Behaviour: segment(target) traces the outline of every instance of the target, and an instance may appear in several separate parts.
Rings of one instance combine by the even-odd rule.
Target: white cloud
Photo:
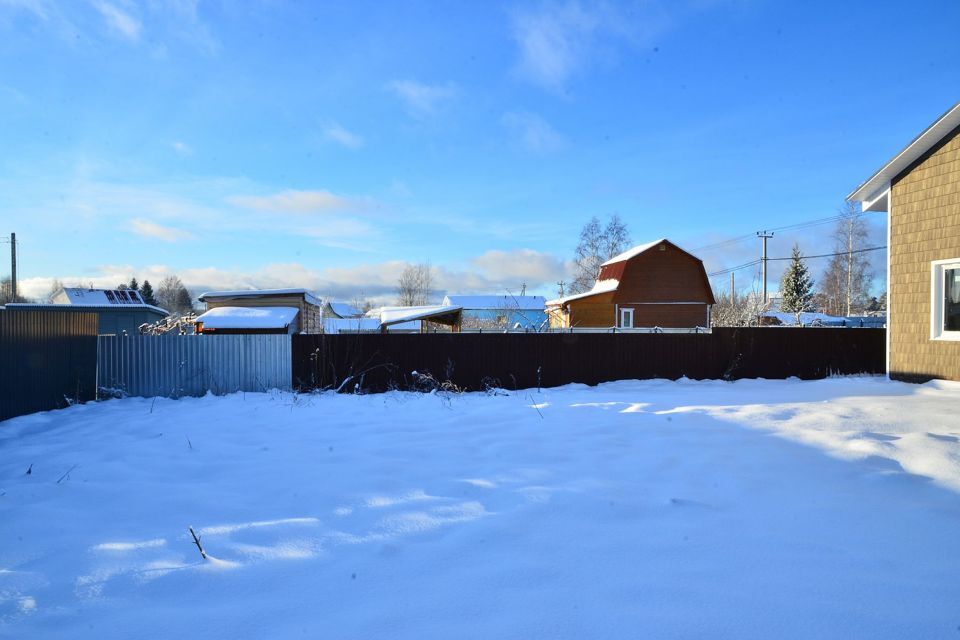
[[[450,101],[458,94],[455,87],[448,83],[444,85],[430,85],[410,80],[397,80],[390,83],[388,87],[405,105],[408,111],[413,115],[419,117],[424,117],[436,114],[443,103]]]
[[[194,294],[209,290],[226,289],[302,287],[324,296],[349,300],[361,293],[378,304],[392,304],[396,297],[397,282],[406,263],[400,259],[341,267],[315,268],[297,262],[268,264],[250,271],[227,270],[214,266],[174,268],[167,265],[100,265],[83,273],[55,274],[66,286],[91,284],[96,287],[112,287],[135,276],[142,282],[145,278],[155,284],[168,275],[177,274]],[[552,294],[556,280],[567,276],[567,265],[556,256],[527,249],[507,251],[492,250],[457,265],[437,265],[433,266],[434,296],[438,301],[447,293],[461,293],[518,294],[523,283],[527,284],[528,292]],[[21,287],[25,296],[39,298],[49,291],[53,277],[34,277],[21,280]]]
[[[536,10],[518,10],[513,13],[511,23],[512,34],[519,48],[520,59],[516,70],[522,77],[549,90],[562,91],[569,80],[605,54],[612,43],[623,40],[636,41],[638,28],[650,33],[659,29],[660,17],[651,14],[650,5],[645,6],[647,15],[633,20],[601,2],[585,6],[577,1],[543,6]]]
[[[193,154],[193,149],[189,145],[182,141],[175,141],[170,144],[174,151],[183,156],[188,156]]]
[[[475,258],[470,262],[476,267],[489,279],[502,282],[517,281],[525,281],[532,286],[545,283],[549,284],[566,276],[569,270],[565,261],[552,254],[529,249],[520,249],[511,251],[495,250],[490,250]]]
[[[193,234],[184,230],[158,224],[149,220],[141,218],[131,219],[130,226],[131,230],[135,233],[142,236],[161,240],[167,242],[176,242],[195,238]]]
[[[128,40],[135,41],[139,39],[142,28],[142,23],[135,17],[115,5],[103,0],[96,0],[92,4],[100,13],[109,28]]]
[[[351,211],[366,209],[370,203],[359,199],[337,195],[325,190],[286,190],[281,192],[265,196],[234,196],[227,199],[231,203],[244,208],[260,211],[283,213],[321,213]]]
[[[518,139],[523,148],[534,153],[548,153],[560,150],[565,146],[567,140],[546,121],[538,115],[528,112],[510,112],[503,116],[502,121],[513,136]]]
[[[332,123],[324,128],[323,135],[326,140],[333,142],[350,149],[360,149],[364,144],[364,139],[360,136],[348,130],[342,126],[336,123]]]

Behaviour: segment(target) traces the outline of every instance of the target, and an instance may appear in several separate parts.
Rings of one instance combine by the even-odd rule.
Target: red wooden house
[[[604,263],[594,287],[589,291],[546,302],[551,328],[689,328],[710,326],[710,309],[715,301],[702,261],[665,238],[630,249]]]

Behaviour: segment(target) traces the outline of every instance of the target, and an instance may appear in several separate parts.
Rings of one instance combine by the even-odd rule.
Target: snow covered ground
[[[841,378],[822,381],[634,382],[514,392],[506,396],[389,394],[364,396],[249,394],[176,400],[125,399],[26,416],[0,424],[0,638],[57,638],[960,638],[960,384],[910,386],[875,378]],[[211,558],[202,560],[187,531],[193,525]]]

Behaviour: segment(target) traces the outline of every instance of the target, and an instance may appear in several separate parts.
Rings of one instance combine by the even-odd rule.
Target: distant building
[[[42,309],[65,313],[76,312],[95,312],[98,316],[98,334],[103,335],[138,335],[142,325],[154,323],[170,315],[166,310],[145,303],[137,291],[126,289],[98,289],[82,287],[65,287],[53,296],[51,304],[18,303],[5,305],[8,310],[25,309]]]
[[[544,296],[478,295],[447,295],[443,301],[443,305],[461,306],[463,310],[463,327],[471,329],[539,329],[545,325],[547,320]]]
[[[862,211],[884,211],[888,212],[887,337],[888,371],[891,378],[918,381],[940,378],[960,381],[960,107],[957,103],[847,197],[862,204]]]
[[[431,327],[443,327],[450,332],[459,333],[462,326],[462,308],[455,305],[427,305],[425,306],[395,307],[381,307],[367,312],[366,317],[378,321],[379,331],[383,333],[425,333],[430,332]]]
[[[331,317],[323,317],[323,333],[329,334],[348,333],[380,333],[380,322],[379,318],[365,317],[351,317],[347,318]]]
[[[665,238],[630,249],[602,264],[598,279],[590,291],[568,296],[547,302],[547,311],[552,328],[689,328],[710,326],[710,310],[715,301],[702,261]]]
[[[358,318],[364,316],[364,312],[348,303],[331,301],[324,301],[322,308],[322,317],[325,319],[335,319]]]
[[[272,309],[289,308],[296,310],[294,317],[285,327],[269,327],[274,333],[283,328],[282,332],[297,333],[318,333],[322,332],[321,315],[321,301],[305,289],[266,289],[260,290],[215,291],[202,293],[198,299],[207,305],[207,312],[223,308],[241,309],[268,308]],[[280,321],[280,314],[260,314],[260,320],[257,320],[257,315],[238,311],[231,312],[221,311],[211,317],[204,314],[197,318],[199,332],[201,319],[205,316],[207,320],[203,322],[204,332],[240,332],[245,328],[253,332],[264,332],[265,327],[260,324],[269,316],[274,324]],[[210,323],[211,319],[215,323],[230,317],[233,324],[248,322],[248,327],[234,326],[217,330]]]

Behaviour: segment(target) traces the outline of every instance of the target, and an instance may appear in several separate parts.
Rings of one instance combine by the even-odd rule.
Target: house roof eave
[[[960,126],[960,101],[949,109],[916,137],[897,154],[847,196],[846,200],[865,203],[864,210],[879,211],[886,210],[875,207],[888,206],[889,202],[885,197],[885,189],[889,189],[891,181],[937,144],[947,135]],[[866,203],[875,208],[866,209]]]

